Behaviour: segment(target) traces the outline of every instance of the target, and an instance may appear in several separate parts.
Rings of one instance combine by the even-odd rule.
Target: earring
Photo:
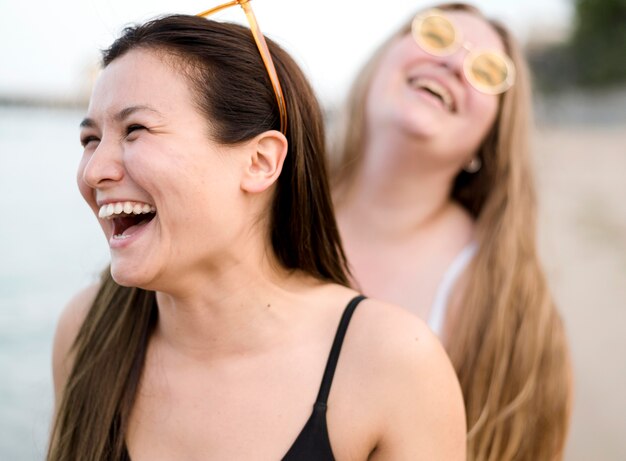
[[[469,163],[466,164],[463,168],[464,171],[468,173],[473,174],[477,172],[481,169],[482,165],[482,163],[481,159],[477,156],[471,159]]]

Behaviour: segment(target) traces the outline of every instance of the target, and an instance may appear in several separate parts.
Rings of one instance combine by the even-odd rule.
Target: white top
[[[428,321],[428,325],[437,336],[441,337],[449,299],[453,288],[459,277],[470,263],[478,248],[478,244],[474,241],[464,247],[460,253],[454,259],[445,272],[436,290],[435,296]]]

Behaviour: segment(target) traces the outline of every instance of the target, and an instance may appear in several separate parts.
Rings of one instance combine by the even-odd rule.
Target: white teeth
[[[440,97],[445,106],[448,110],[453,111],[454,109],[454,99],[450,92],[443,86],[437,82],[433,80],[425,78],[415,78],[410,80],[411,85],[415,88],[420,89],[425,89],[436,95]]]
[[[99,218],[106,219],[111,219],[114,215],[127,214],[133,214],[138,215],[140,214],[155,213],[157,208],[151,205],[143,203],[126,201],[127,202],[118,202],[106,204],[101,206],[98,213]],[[122,236],[114,236],[117,238]]]

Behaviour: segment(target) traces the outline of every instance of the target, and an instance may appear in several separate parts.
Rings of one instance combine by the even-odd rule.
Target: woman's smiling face
[[[210,139],[209,122],[197,109],[189,82],[183,73],[175,70],[181,64],[171,57],[147,50],[132,50],[109,64],[103,71],[93,91],[87,115],[81,126],[81,142],[85,149],[78,170],[77,180],[82,195],[97,216],[110,245],[112,275],[119,284],[150,289],[163,289],[175,279],[198,269],[210,269],[211,264],[217,264],[215,257],[225,250],[233,239],[245,231],[241,212],[237,206],[240,190],[237,177],[237,157],[232,148],[221,146]]]
[[[394,41],[385,52],[378,66],[369,90],[366,108],[368,125],[372,129],[388,126],[397,132],[434,142],[442,156],[461,164],[473,154],[495,121],[499,103],[499,96],[481,93],[473,87],[464,75],[463,66],[468,51],[462,48],[447,56],[435,56],[425,51],[418,45],[409,31]],[[500,37],[493,27],[483,19],[469,12],[446,11],[445,15],[452,21],[464,39],[476,49],[486,49],[504,52],[504,46]]]

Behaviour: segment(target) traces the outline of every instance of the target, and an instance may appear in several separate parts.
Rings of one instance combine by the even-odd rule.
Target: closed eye
[[[139,130],[146,129],[144,126],[137,124],[131,124],[133,125],[129,125],[126,129],[126,136],[128,136],[132,133]]]
[[[99,138],[95,136],[91,135],[87,136],[81,137],[80,141],[82,146],[85,148],[87,148],[89,144],[91,144],[93,142],[99,142]]]

